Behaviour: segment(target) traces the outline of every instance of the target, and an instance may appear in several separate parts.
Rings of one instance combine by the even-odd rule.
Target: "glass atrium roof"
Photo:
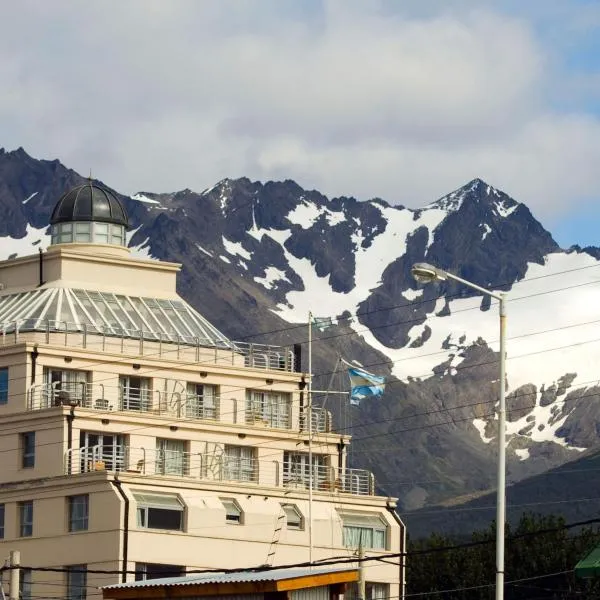
[[[19,331],[79,331],[139,339],[168,341],[206,346],[231,347],[231,342],[202,316],[181,299],[162,299],[139,297],[79,289],[49,288],[24,292],[0,297],[0,333],[14,331],[16,326]]]

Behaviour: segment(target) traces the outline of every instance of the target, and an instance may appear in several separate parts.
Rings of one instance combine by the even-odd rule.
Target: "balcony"
[[[250,484],[263,486],[307,490],[311,487],[315,491],[356,495],[374,495],[375,491],[374,477],[369,471],[360,469],[341,469],[334,467],[314,464],[311,477],[308,468],[296,469],[292,468],[282,460],[260,461],[254,458],[229,457],[225,455],[182,452],[165,453],[155,449],[136,448],[120,445],[106,447],[97,446],[76,448],[65,452],[65,474],[75,474],[99,471],[118,471],[157,476],[172,476],[204,481],[208,483],[222,482]]]
[[[197,395],[184,392],[167,392],[139,387],[127,387],[79,382],[68,383],[41,384],[33,386],[28,390],[27,409],[33,411],[45,409],[56,406],[77,406],[105,413],[110,412],[138,413],[161,416],[172,419],[180,419],[217,422],[227,424],[242,424],[277,429],[300,431],[308,432],[308,419],[296,406],[288,402],[273,403],[259,410],[247,406],[247,401],[242,402],[230,397],[222,398],[217,395],[201,401]],[[332,421],[330,412],[322,408],[312,407],[313,433],[330,433]]]
[[[22,319],[8,322],[0,322],[0,345],[4,346],[18,343],[26,339],[43,343],[123,355],[180,360],[210,365],[245,367],[263,370],[295,372],[296,368],[292,347],[287,347],[232,341],[215,343],[207,338],[194,337],[172,333],[150,333],[144,330],[99,326],[95,328],[73,322],[32,319]]]

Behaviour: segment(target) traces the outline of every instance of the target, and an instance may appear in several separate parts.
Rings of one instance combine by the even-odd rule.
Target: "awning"
[[[586,557],[579,561],[575,567],[575,573],[578,578],[591,578],[600,576],[600,544],[595,549],[590,552]]]

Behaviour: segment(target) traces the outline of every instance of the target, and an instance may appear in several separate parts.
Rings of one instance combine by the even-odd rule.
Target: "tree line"
[[[600,578],[582,580],[575,577],[574,566],[600,543],[600,528],[586,527],[575,531],[567,529],[563,517],[551,515],[537,515],[529,513],[524,515],[513,528],[507,522],[505,560],[505,600],[600,600]],[[493,600],[495,596],[495,524],[492,523],[487,529],[473,532],[469,539],[433,534],[427,539],[409,540],[406,572],[407,582],[407,600],[414,594],[416,599],[437,600]],[[460,546],[454,549],[446,549],[452,546]]]

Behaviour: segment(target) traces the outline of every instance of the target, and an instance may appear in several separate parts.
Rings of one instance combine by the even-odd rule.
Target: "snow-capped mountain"
[[[419,209],[392,206],[380,198],[364,202],[345,197],[330,199],[315,191],[306,191],[292,181],[260,183],[244,179],[222,181],[199,193],[188,190],[167,194],[140,192],[125,200],[133,227],[128,241],[135,254],[181,262],[185,265],[179,291],[216,326],[234,339],[288,343],[306,341],[307,314],[332,317],[335,325],[316,335],[313,361],[320,386],[328,385],[337,354],[389,377],[384,400],[366,401],[354,409],[336,407],[339,426],[351,426],[354,437],[351,461],[375,471],[382,491],[399,497],[401,507],[414,508],[455,496],[493,488],[498,368],[498,316],[489,298],[452,282],[421,287],[409,274],[414,262],[428,262],[492,290],[508,293],[508,442],[509,479],[518,480],[578,458],[586,450],[597,448],[600,399],[595,367],[600,357],[600,251],[596,248],[562,250],[523,204],[478,179]],[[30,253],[49,244],[45,229],[52,207],[63,191],[84,179],[56,161],[37,161],[21,150],[0,153],[0,258]]]

